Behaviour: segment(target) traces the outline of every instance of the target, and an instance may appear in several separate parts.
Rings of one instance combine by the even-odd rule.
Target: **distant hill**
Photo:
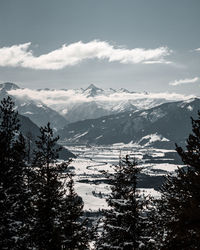
[[[36,148],[35,141],[36,140],[38,140],[38,138],[37,138],[40,134],[40,130],[38,126],[32,122],[29,118],[19,114],[18,116],[20,125],[20,131],[24,136],[26,139],[29,136],[31,144],[31,153]],[[59,159],[66,160],[67,160],[70,158],[76,158],[76,156],[68,150],[65,148],[61,146],[61,151],[59,153]],[[57,147],[60,147],[60,145],[57,144]]]
[[[27,137],[28,134],[31,133],[31,139],[33,148],[35,148],[35,144],[33,143],[39,138],[37,138],[40,134],[40,130],[38,126],[33,123],[29,118],[21,115],[19,115],[20,124],[21,124],[20,130],[25,137]],[[59,159],[68,160],[70,158],[75,158],[76,156],[68,150],[66,148],[62,147],[61,151],[59,153]],[[60,146],[59,144],[58,146]]]

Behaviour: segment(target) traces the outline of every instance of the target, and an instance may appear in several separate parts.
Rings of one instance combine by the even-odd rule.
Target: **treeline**
[[[1,102],[0,109],[0,249],[32,249],[37,250],[90,249],[91,242],[94,249],[110,249],[129,250],[144,249],[149,250],[200,249],[200,112],[197,120],[192,120],[193,133],[188,136],[186,152],[176,144],[176,149],[186,167],[178,169],[175,175],[168,175],[160,190],[162,196],[157,200],[150,197],[142,197],[137,188],[138,177],[141,170],[135,159],[131,159],[128,155],[115,166],[113,174],[105,173],[111,184],[111,193],[107,200],[110,209],[105,211],[97,226],[88,228],[86,219],[83,215],[83,200],[75,193],[73,175],[68,168],[69,162],[57,162],[59,148],[57,146],[58,137],[54,137],[50,124],[40,129],[40,135],[36,142],[37,146],[30,160],[29,148],[27,144],[27,140],[19,131],[20,127],[13,101],[9,97]]]

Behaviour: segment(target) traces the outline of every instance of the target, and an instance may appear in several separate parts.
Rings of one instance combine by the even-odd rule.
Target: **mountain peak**
[[[123,88],[120,88],[119,91],[120,92],[126,93],[130,93],[127,89]]]
[[[11,90],[20,89],[20,87],[13,83],[9,82],[5,82],[5,83],[0,84],[0,89],[3,90],[7,91]]]
[[[96,90],[102,90],[93,84],[90,84],[85,90],[93,89]]]
[[[93,97],[103,92],[103,89],[97,87],[93,84],[90,84],[84,91],[84,92],[87,96],[88,97]]]

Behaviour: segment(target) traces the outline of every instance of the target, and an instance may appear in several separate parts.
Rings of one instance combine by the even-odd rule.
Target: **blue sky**
[[[9,81],[18,83],[21,87],[36,88],[72,88],[85,87],[92,83],[104,88],[109,87],[117,88],[124,87],[136,91],[165,92],[173,92],[200,95],[200,45],[200,34],[199,30],[200,22],[200,0],[194,0],[114,0],[35,0],[0,0],[0,82]]]

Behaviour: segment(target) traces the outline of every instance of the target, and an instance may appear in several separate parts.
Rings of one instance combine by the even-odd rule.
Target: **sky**
[[[101,88],[126,88],[133,91],[163,92],[200,95],[200,34],[199,30],[200,24],[200,0],[194,0],[75,0],[0,0],[0,82],[13,82],[22,87],[34,89],[39,88],[85,88],[92,83]]]

